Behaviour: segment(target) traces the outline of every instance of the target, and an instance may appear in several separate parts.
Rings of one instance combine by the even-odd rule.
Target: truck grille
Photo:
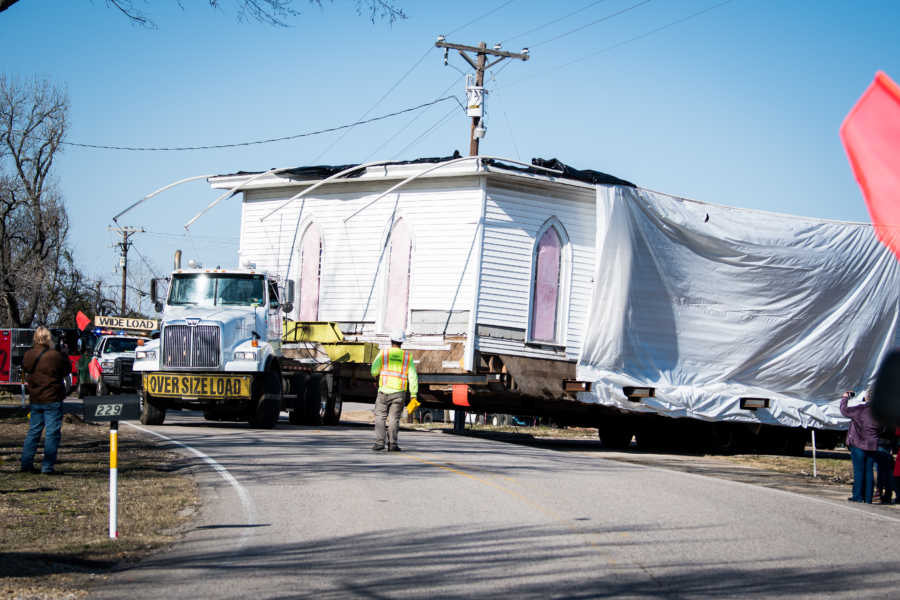
[[[163,364],[164,368],[209,367],[218,367],[220,362],[220,327],[213,325],[198,325],[193,327],[186,325],[172,325],[164,327],[163,338]]]

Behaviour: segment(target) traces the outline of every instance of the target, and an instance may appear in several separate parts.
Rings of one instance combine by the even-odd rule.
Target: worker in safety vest
[[[376,451],[401,451],[398,442],[399,420],[408,392],[411,397],[408,410],[413,411],[417,406],[418,379],[411,353],[400,348],[405,339],[404,332],[391,333],[391,347],[382,349],[370,368],[372,376],[377,377],[379,386],[374,409],[375,419],[375,443],[372,449]]]

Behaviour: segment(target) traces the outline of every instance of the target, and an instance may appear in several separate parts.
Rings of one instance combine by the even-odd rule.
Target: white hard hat
[[[391,342],[402,343],[405,341],[406,337],[404,331],[400,330],[395,330],[391,332],[390,337]]]

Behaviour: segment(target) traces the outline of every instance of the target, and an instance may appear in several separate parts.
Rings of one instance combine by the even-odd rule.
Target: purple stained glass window
[[[315,225],[311,225],[304,233],[301,243],[299,294],[298,302],[299,310],[298,321],[318,321],[319,290],[321,274],[322,248],[321,236],[318,229]]]
[[[556,338],[561,266],[561,252],[562,240],[554,227],[549,227],[540,238],[537,246],[532,298],[531,338],[536,341],[556,342]]]

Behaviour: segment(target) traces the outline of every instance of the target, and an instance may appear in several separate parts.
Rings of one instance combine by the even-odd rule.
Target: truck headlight
[[[257,351],[236,351],[233,356],[234,360],[257,361]]]
[[[138,350],[135,354],[136,360],[155,360],[157,357],[157,352],[154,350]]]
[[[111,360],[103,360],[100,364],[102,372],[113,372],[115,367],[115,362]]]

